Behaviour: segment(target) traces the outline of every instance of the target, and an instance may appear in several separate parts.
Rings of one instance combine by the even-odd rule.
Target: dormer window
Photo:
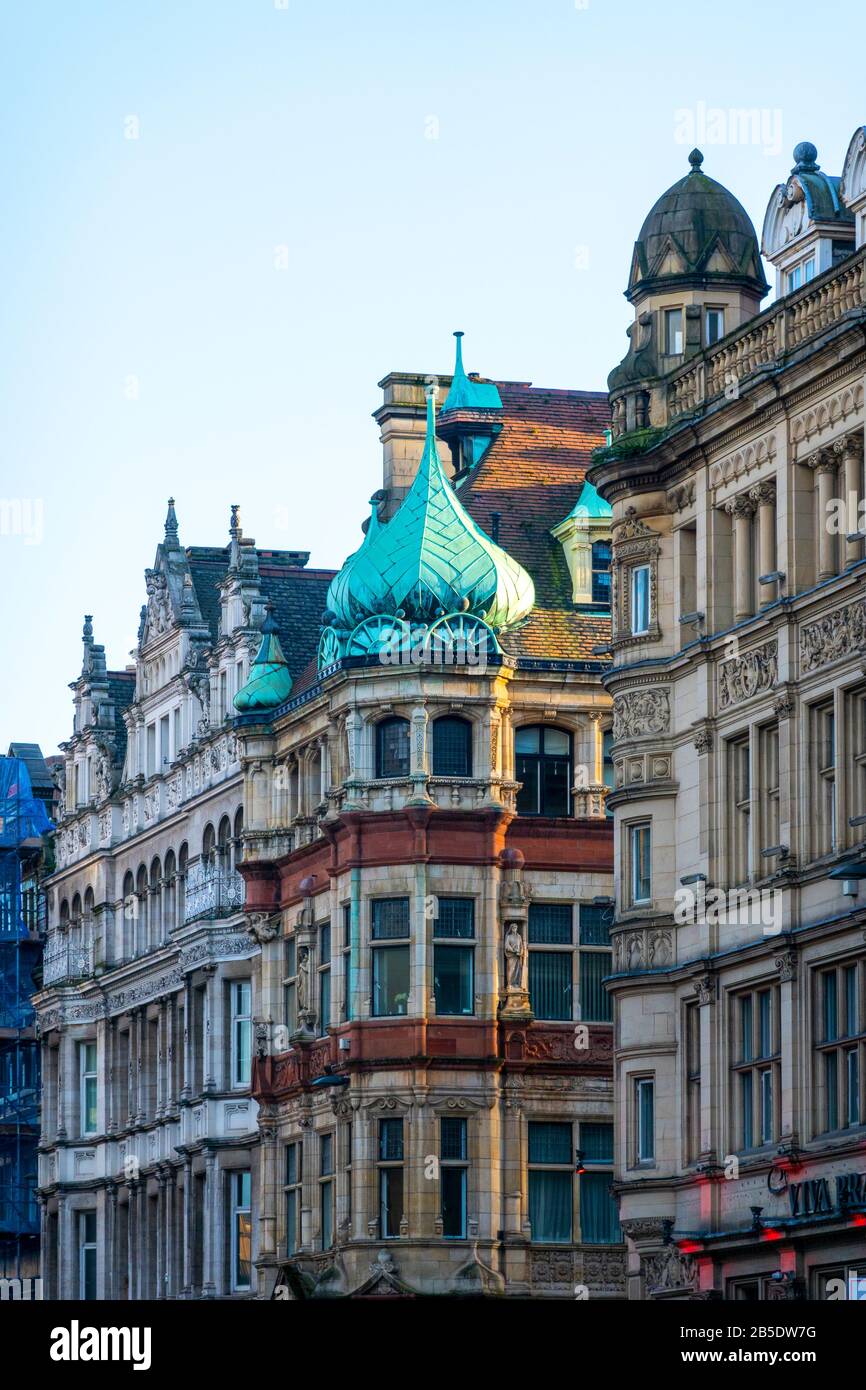
[[[683,355],[683,310],[679,309],[667,309],[664,314],[664,332],[665,354],[670,355]]]
[[[816,264],[814,254],[787,272],[787,293],[791,293],[812,280],[816,273]]]
[[[724,318],[725,311],[723,307],[708,307],[705,312],[705,346],[711,346],[723,338],[725,333]]]

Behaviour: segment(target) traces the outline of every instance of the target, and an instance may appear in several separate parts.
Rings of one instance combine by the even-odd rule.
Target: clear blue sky
[[[689,112],[708,173],[730,186],[760,226],[771,188],[788,174],[793,144],[810,138],[828,172],[839,173],[850,134],[866,117],[859,78],[864,29],[862,5],[845,0],[823,13],[799,0],[729,0],[723,7],[635,0],[441,0],[432,7],[408,0],[69,0],[3,0],[0,16],[3,332],[0,338],[0,498],[22,500],[25,534],[0,534],[4,650],[0,739],[38,740],[47,754],[71,731],[68,682],[79,673],[82,614],[90,611],[112,667],[126,664],[169,493],[175,495],[183,543],[223,544],[232,502],[241,503],[243,527],[260,545],[310,548],[314,565],[338,564],[357,542],[366,500],[381,478],[376,382],[389,370],[449,371],[453,328],[464,328],[467,369],[559,387],[600,388],[624,352],[630,312],[623,296],[633,241],[652,201],[687,170]],[[763,110],[764,134],[745,144],[700,137],[713,108]]]

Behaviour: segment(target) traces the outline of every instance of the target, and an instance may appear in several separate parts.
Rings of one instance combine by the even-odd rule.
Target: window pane
[[[334,1173],[333,1150],[333,1136],[330,1134],[323,1134],[320,1138],[320,1176],[328,1176]]]
[[[565,757],[554,758],[545,756],[542,760],[541,773],[541,814],[548,817],[567,816],[569,811],[570,771],[570,760]]]
[[[856,1048],[849,1050],[846,1058],[847,1075],[847,1111],[846,1118],[848,1126],[855,1126],[859,1124],[860,1107],[859,1096],[859,1057],[858,1052]]]
[[[466,1238],[466,1195],[467,1173],[464,1167],[442,1167],[440,1171],[440,1187],[443,1234],[446,1238]]]
[[[579,909],[579,934],[580,944],[586,946],[591,945],[610,946],[610,925],[611,911],[609,907],[594,905],[580,904]]]
[[[296,1190],[287,1194],[286,1213],[286,1249],[289,1256],[297,1251],[299,1239],[299,1225],[298,1216],[300,1193]]]
[[[434,986],[436,1010],[437,1014],[470,1015],[474,1012],[474,949],[470,947],[458,947],[435,945],[434,950]]]
[[[568,1172],[545,1171],[534,1169],[529,1171],[529,1211],[532,1243],[567,1243],[571,1241],[572,1229],[572,1174]]]
[[[838,1036],[836,971],[829,971],[824,973],[822,978],[824,999],[824,1041],[834,1041]]]
[[[331,972],[329,968],[319,973],[319,1019],[318,1030],[320,1036],[325,1036],[330,1025],[331,1019],[330,1015],[331,987]]]
[[[517,728],[515,732],[515,751],[519,753],[538,754],[539,750],[539,728],[535,726]]]
[[[375,940],[402,938],[409,936],[409,898],[385,898],[383,899],[374,899],[372,905],[372,935]]]
[[[638,1161],[651,1161],[654,1157],[654,1086],[652,1081],[643,1080],[638,1082],[637,1092],[638,1106]]]
[[[759,995],[760,1043],[760,1057],[769,1057],[773,1054],[772,1034],[771,995],[769,991],[762,991]]]
[[[745,1072],[740,1075],[742,1146],[750,1149],[754,1144],[753,1101],[753,1077],[752,1072]]]
[[[571,1165],[573,1161],[572,1146],[572,1126],[568,1123],[537,1121],[528,1124],[528,1155],[530,1164],[564,1164]]]
[[[331,954],[331,932],[330,923],[325,923],[320,929],[320,957],[319,964],[323,966],[330,962]]]
[[[579,963],[581,1021],[612,1022],[612,1000],[602,984],[603,978],[612,972],[612,953],[607,951],[580,951]]]
[[[614,1155],[613,1125],[605,1123],[593,1123],[583,1122],[580,1126],[580,1145],[585,1163],[612,1163]]]
[[[286,1147],[286,1185],[292,1185],[299,1182],[301,1177],[300,1156],[300,1149],[298,1144],[294,1143]]]
[[[376,730],[377,761],[376,776],[382,778],[406,776],[409,771],[409,723],[403,719],[390,719],[379,723]]]
[[[534,815],[539,813],[539,759],[530,755],[517,754],[516,761],[516,780],[522,784],[517,796],[516,804],[518,815]]]
[[[611,1173],[586,1173],[580,1176],[579,1187],[581,1238],[587,1244],[606,1244],[622,1242],[616,1201],[610,1191]]]
[[[740,998],[740,1060],[744,1062],[752,1060],[753,1056],[753,1016],[752,997],[748,995]]]
[[[440,897],[437,902],[438,914],[434,922],[434,936],[439,937],[462,938],[469,939],[474,938],[474,900],[470,898],[446,898]]]
[[[553,1020],[567,1020],[572,1018],[572,963],[571,952],[549,952],[534,950],[529,952],[529,988],[531,1008],[537,1018]]]
[[[382,1238],[399,1237],[401,1220],[403,1215],[403,1168],[380,1168],[380,1229]]]
[[[380,1120],[379,1133],[379,1161],[402,1161],[404,1156],[403,1143],[403,1123],[401,1118]]]
[[[286,965],[285,966],[285,974],[287,978],[293,977],[297,974],[296,963],[296,939],[293,937],[286,941],[285,952]]]
[[[441,1159],[446,1160],[464,1160],[467,1156],[467,1126],[465,1118],[443,1117],[440,1122],[440,1139]]]
[[[610,603],[610,577],[612,548],[610,541],[604,540],[593,543],[592,549],[592,598],[594,602]]]
[[[444,717],[436,720],[433,725],[433,775],[439,776],[471,777],[471,726],[465,719]]]
[[[321,1246],[323,1250],[329,1249],[333,1244],[333,1214],[334,1186],[331,1181],[322,1185],[320,1191],[321,1217]]]
[[[406,1014],[408,1005],[410,960],[409,946],[401,947],[381,948],[373,951],[373,1016],[390,1016]]]
[[[826,1129],[832,1132],[839,1127],[837,1052],[833,1051],[824,1055],[825,1071],[826,1109]]]
[[[567,757],[570,752],[570,737],[568,733],[562,730],[550,727],[544,727],[544,751],[546,755],[563,755]]]
[[[846,967],[844,974],[845,982],[846,1014],[846,1032],[848,1036],[856,1035],[858,1031],[858,1017],[859,1013],[857,1005],[857,965]]]
[[[572,941],[572,931],[573,909],[571,904],[530,903],[528,922],[528,935],[529,943],[535,945],[570,945]]]

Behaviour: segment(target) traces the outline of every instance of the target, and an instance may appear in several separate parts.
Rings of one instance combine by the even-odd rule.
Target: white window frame
[[[632,636],[643,636],[649,633],[652,621],[651,580],[651,566],[647,564],[633,566],[630,577],[630,632]],[[643,585],[638,583],[638,575],[645,576],[645,610],[646,620],[644,625],[639,626],[639,592],[643,589]]]
[[[635,1158],[636,1166],[647,1166],[654,1165],[656,1161],[655,1084],[655,1076],[642,1076],[634,1079],[635,1131]],[[652,1133],[652,1144],[649,1152],[645,1152],[646,1138],[643,1128],[643,1109],[642,1096],[648,1087],[651,1095]]]
[[[251,1083],[251,1077],[238,1079],[238,1069],[241,1058],[241,1049],[238,1045],[239,1039],[238,1028],[245,1026],[247,1030],[247,1056],[252,1059],[252,982],[250,978],[230,981],[231,1058],[231,1089],[248,1089]],[[249,990],[249,1009],[245,1012],[238,1001],[244,986]]]
[[[81,1135],[90,1135],[98,1133],[98,1060],[97,1043],[93,1040],[79,1042],[78,1058],[79,1064],[79,1092],[80,1122],[79,1127]],[[86,1128],[86,1119],[88,1110],[87,1099],[87,1085],[90,1080],[93,1084],[96,1100],[94,1108],[95,1116],[93,1128]],[[87,1065],[89,1047],[93,1049],[94,1060],[92,1070]]]
[[[79,1297],[83,1302],[85,1298],[86,1278],[86,1262],[87,1252],[92,1251],[96,1267],[95,1275],[98,1280],[98,1214],[92,1209],[78,1211],[78,1253]],[[92,1241],[85,1241],[87,1217],[93,1217],[96,1228],[96,1238]]]
[[[637,906],[652,903],[652,821],[641,821],[627,826],[628,844],[629,905]],[[648,893],[645,897],[638,894],[639,885],[640,837],[645,833],[648,838],[649,867],[648,884]]]
[[[251,1290],[253,1281],[252,1266],[253,1252],[252,1248],[253,1234],[252,1207],[252,1172],[248,1169],[234,1169],[228,1173],[230,1188],[230,1269],[231,1287],[233,1292],[247,1292]],[[239,1283],[239,1237],[238,1218],[245,1214],[249,1216],[250,1244],[250,1278],[248,1283]],[[248,1205],[242,1203],[243,1177],[248,1175],[250,1182],[250,1196]]]
[[[664,356],[682,356],[684,349],[684,312],[682,307],[674,306],[663,310],[664,350]],[[674,314],[679,316],[679,330],[673,330]],[[678,334],[679,340],[679,348],[677,349],[671,346]]]
[[[725,310],[724,306],[707,306],[705,313],[705,345],[708,347],[714,347],[725,335]],[[710,339],[709,332],[711,316],[718,316],[720,329],[719,333],[714,337]]]

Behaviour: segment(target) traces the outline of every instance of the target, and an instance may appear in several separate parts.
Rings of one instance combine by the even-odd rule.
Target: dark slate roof
[[[258,551],[262,591],[271,600],[283,651],[292,677],[295,682],[314,657],[318,648],[322,615],[326,607],[327,591],[336,571],[300,568],[282,562],[281,552]]]
[[[700,167],[704,156],[694,150],[690,156],[692,171],[662,194],[647,216],[636,241],[627,295],[631,298],[637,293],[698,277],[705,282],[741,283],[763,294],[767,291],[755,229],[746,211],[730,191],[704,173]],[[658,268],[672,243],[684,264],[682,272],[659,274]],[[720,245],[731,263],[725,270],[707,268]]]
[[[308,569],[297,562],[305,560],[308,552],[256,549],[262,594],[272,603],[281,643],[293,680],[299,676],[317,650],[327,591],[334,574],[331,570]],[[225,577],[229,566],[230,547],[193,547],[185,549],[193,584],[202,615],[214,643],[219,637],[220,599],[218,585]]]
[[[117,758],[122,766],[125,755],[127,743],[127,730],[122,714],[133,701],[135,690],[135,673],[124,671],[107,671],[109,698],[113,701],[115,714],[114,725],[115,746],[117,751]]]
[[[604,445],[610,418],[607,393],[538,388],[513,382],[499,382],[503,407],[502,428],[483,458],[458,488],[459,499],[488,535],[492,532],[492,512],[500,513],[499,544],[531,574],[536,588],[536,605],[526,624],[503,637],[502,644],[507,653],[537,660],[595,660],[591,648],[611,640],[610,615],[577,611],[573,603],[570,575],[562,546],[549,532],[568,516],[578,499],[593,448]]]

